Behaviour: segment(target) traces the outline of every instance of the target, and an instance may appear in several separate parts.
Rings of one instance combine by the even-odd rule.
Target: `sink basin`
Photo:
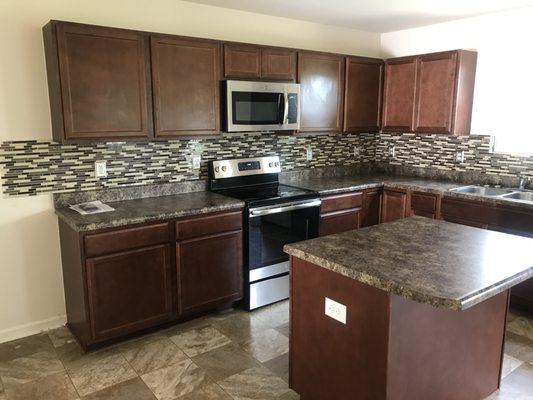
[[[451,189],[451,191],[462,193],[475,194],[487,196],[500,196],[504,195],[513,194],[513,190],[504,188],[495,188],[478,186],[470,185],[472,186],[467,186]]]
[[[525,192],[519,191],[521,192],[514,192],[502,195],[501,197],[503,198],[521,200],[526,201],[533,202],[533,192]]]

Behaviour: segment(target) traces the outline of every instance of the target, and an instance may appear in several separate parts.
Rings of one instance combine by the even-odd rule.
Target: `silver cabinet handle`
[[[250,210],[249,215],[251,217],[255,217],[286,212],[301,209],[320,206],[321,204],[321,200],[315,200],[309,202],[292,204],[286,205],[275,206],[271,207],[252,210]]]

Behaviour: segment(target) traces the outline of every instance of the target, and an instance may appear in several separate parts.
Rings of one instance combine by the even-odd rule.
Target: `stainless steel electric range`
[[[227,196],[243,200],[246,205],[244,213],[244,281],[245,305],[250,310],[288,298],[289,294],[289,258],[283,251],[283,245],[318,236],[319,212],[321,202],[317,192],[278,183],[281,170],[279,156],[213,161],[209,164],[210,190]]]

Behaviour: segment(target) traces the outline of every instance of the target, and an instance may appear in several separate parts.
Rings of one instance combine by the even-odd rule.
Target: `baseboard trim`
[[[0,343],[6,342],[28,336],[65,325],[66,321],[66,315],[60,315],[60,316],[33,322],[1,330],[0,331]]]

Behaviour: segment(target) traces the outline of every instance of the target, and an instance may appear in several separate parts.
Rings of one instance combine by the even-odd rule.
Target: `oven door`
[[[288,272],[288,255],[283,252],[283,245],[318,237],[319,211],[321,202],[318,198],[296,202],[250,209],[248,215],[248,243],[247,260],[250,282],[256,281]]]

